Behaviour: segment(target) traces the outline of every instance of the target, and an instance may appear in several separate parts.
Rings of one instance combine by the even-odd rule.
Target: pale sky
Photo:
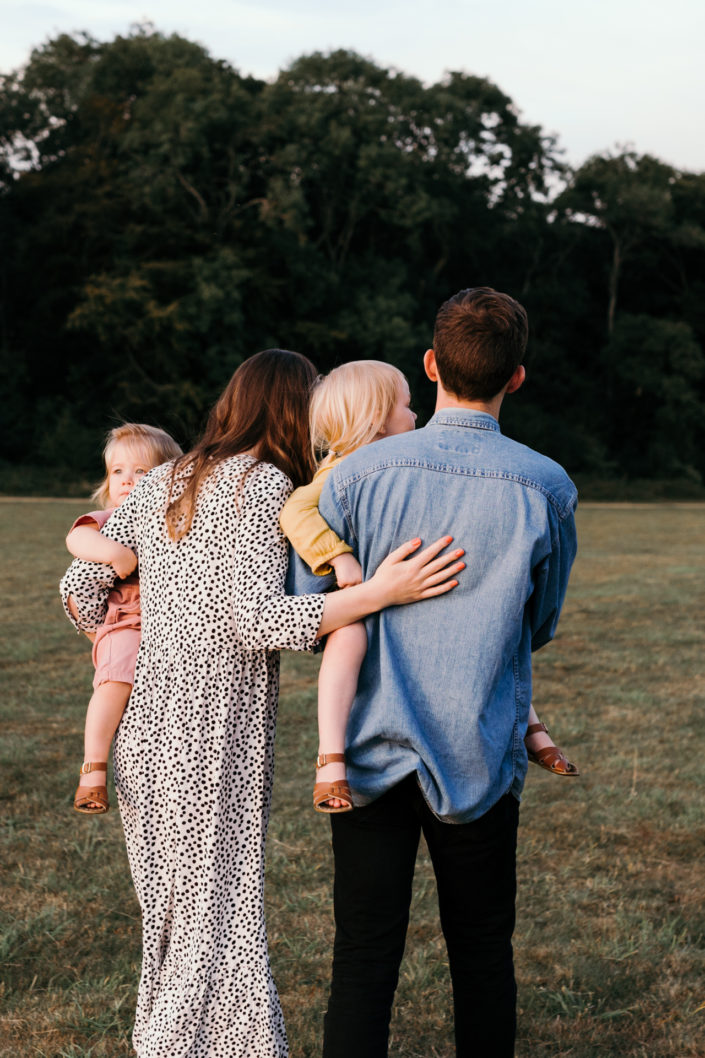
[[[705,3],[698,0],[593,0],[583,4],[570,0],[363,0],[336,4],[336,0],[113,0],[0,0],[0,72],[7,72],[26,62],[32,49],[58,33],[84,29],[101,41],[128,32],[130,24],[148,18],[162,34],[175,32],[204,45],[214,58],[225,59],[242,73],[268,79],[302,54],[345,47],[431,84],[449,69],[489,78],[515,102],[525,120],[557,135],[568,161],[578,165],[591,154],[627,145],[682,169],[705,172],[705,58]]]

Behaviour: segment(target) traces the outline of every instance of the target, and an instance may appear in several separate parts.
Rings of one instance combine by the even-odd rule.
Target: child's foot
[[[108,811],[109,805],[107,790],[107,762],[93,762],[85,761],[81,768],[79,783],[74,800],[74,810],[86,814],[102,814]]]
[[[333,753],[323,754],[319,753],[316,763],[317,775],[317,781],[314,787],[313,798],[314,809],[319,812],[326,813],[334,813],[350,811],[353,807],[351,792],[346,778],[345,757],[343,753]]]
[[[525,739],[525,744],[530,761],[557,775],[574,777],[580,774],[578,768],[568,760],[560,749],[555,745],[543,723],[535,723],[528,726]]]

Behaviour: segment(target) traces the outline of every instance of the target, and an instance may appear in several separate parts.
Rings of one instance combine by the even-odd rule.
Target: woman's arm
[[[71,530],[66,539],[67,548],[75,558],[87,561],[112,565],[119,577],[124,578],[134,571],[137,565],[137,557],[131,549],[103,535],[100,531],[97,522],[90,522],[79,525]]]
[[[66,599],[65,604],[66,610],[76,627],[78,627],[79,617],[78,611],[73,596],[69,595]],[[96,636],[95,632],[84,631],[84,635],[92,642],[95,640]]]
[[[74,559],[60,582],[60,591],[66,614],[79,632],[94,633],[102,624],[106,616],[108,595],[117,575],[112,567],[101,563],[93,563],[78,559]]]
[[[417,555],[420,540],[409,542],[391,554],[368,582],[326,595],[286,596],[284,587],[287,562],[286,542],[279,525],[279,516],[290,487],[283,475],[268,464],[263,464],[249,479],[240,505],[235,553],[235,600],[237,629],[246,649],[308,649],[324,634],[385,607],[432,597],[452,588],[458,582],[451,579],[465,564],[457,562],[461,551],[437,557],[452,539],[447,536]]]
[[[118,575],[113,566],[76,558],[61,581],[60,588],[66,614],[78,630],[88,633],[95,632],[104,621],[106,611],[108,594]],[[132,491],[120,507],[115,510],[103,530],[103,534],[134,552],[138,552],[138,520],[136,516],[138,508],[139,495],[148,479],[147,475]]]
[[[279,523],[281,511],[291,491],[291,484],[283,473],[270,464],[262,463],[249,476],[238,505],[234,560],[234,579],[235,621],[238,634],[245,648],[250,650],[273,649],[305,650],[313,647],[317,640],[324,603],[323,595],[288,596],[284,593],[288,558],[287,542]]]
[[[447,592],[459,584],[454,576],[466,566],[460,559],[465,550],[457,549],[445,554],[441,554],[452,542],[452,537],[444,536],[420,552],[421,539],[417,539],[404,543],[387,557],[367,582],[325,595],[324,609],[318,632],[321,636],[339,627],[353,622],[389,606],[406,604],[434,597]]]

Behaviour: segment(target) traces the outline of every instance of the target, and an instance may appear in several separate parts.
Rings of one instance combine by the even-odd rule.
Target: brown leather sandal
[[[109,809],[109,803],[106,785],[91,788],[79,785],[76,792],[73,806],[76,811],[86,814],[105,814]],[[81,775],[88,774],[93,771],[107,771],[108,762],[91,762],[85,761],[80,770]]]
[[[313,794],[313,806],[316,811],[326,814],[330,814],[350,811],[354,808],[349,783],[345,779],[331,782],[315,783]],[[316,770],[328,764],[339,762],[345,762],[345,755],[341,753],[330,753],[326,754],[319,754],[316,759]],[[340,807],[331,807],[327,804],[332,798],[348,802]]]
[[[568,760],[562,751],[555,745],[533,751],[527,746],[528,760],[557,775],[567,777],[577,777],[580,773],[578,768]],[[542,732],[550,736],[546,727],[543,723],[529,725],[526,732],[526,736]]]

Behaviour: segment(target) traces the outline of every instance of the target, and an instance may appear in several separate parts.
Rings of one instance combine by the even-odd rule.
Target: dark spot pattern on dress
[[[252,468],[253,458],[239,455],[220,464],[200,489],[191,532],[177,543],[168,538],[164,517],[171,466],[159,467],[144,478],[107,523],[104,533],[137,550],[142,600],[142,635],[133,692],[114,741],[114,771],[132,875],[142,911],[143,961],[133,1042],[140,1058],[284,1058],[288,1052],[280,1004],[270,970],[263,908],[264,850],[272,786],[280,648],[304,650],[314,646],[324,603],[322,595],[289,597],[284,594],[288,547],[279,527],[279,513],[292,487],[286,476],[268,463]],[[73,594],[84,622],[99,620],[110,583],[104,568],[76,560],[62,582],[63,595]]]

